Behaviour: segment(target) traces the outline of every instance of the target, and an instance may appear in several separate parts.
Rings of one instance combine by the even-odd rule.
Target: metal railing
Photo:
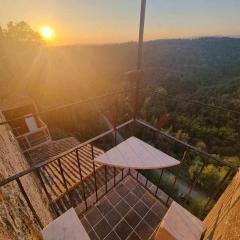
[[[57,156],[35,165],[28,169],[8,178],[7,178],[0,182],[0,187],[14,181],[16,182],[28,206],[40,227],[44,227],[27,194],[21,181],[21,178],[31,173],[35,173],[44,192],[49,202],[49,206],[55,217],[60,215],[55,203],[63,197],[67,198],[67,208],[72,206],[76,207],[78,203],[84,202],[86,211],[88,208],[87,197],[93,193],[97,202],[100,198],[98,194],[98,189],[103,186],[98,185],[98,170],[95,165],[94,161],[92,161],[92,169],[91,171],[89,183],[94,189],[90,194],[87,190],[90,186],[86,185],[87,178],[83,176],[83,170],[81,160],[81,156],[79,153],[81,149],[90,144],[91,146],[91,158],[94,159],[95,155],[93,144],[107,136],[117,136],[115,132],[135,122],[131,119],[118,126],[114,125],[114,128],[103,133]],[[162,136],[175,142],[182,145],[185,149],[181,162],[180,168],[181,167],[190,151],[192,151],[199,155],[203,156],[206,161],[202,167],[194,180],[190,185],[185,200],[185,204],[196,185],[198,180],[201,175],[203,170],[206,165],[208,160],[214,161],[219,166],[223,166],[229,169],[225,175],[211,194],[203,210],[203,216],[211,201],[218,195],[218,194],[222,186],[230,175],[236,172],[237,168],[231,164],[218,159],[207,153],[198,149],[163,132],[139,119],[138,118],[133,126],[137,124],[156,133],[158,136]],[[63,193],[55,202],[50,191],[50,186],[43,174],[45,167],[54,162],[56,169],[62,178],[57,180],[64,186]],[[73,153],[74,153],[76,157],[75,159],[78,171],[78,180],[73,187],[69,186],[67,173],[68,163],[65,157],[66,157]],[[108,185],[110,168],[108,167],[104,167],[102,168],[104,179],[105,194],[109,191]],[[80,200],[76,201],[73,196],[74,189],[81,187]],[[162,170],[160,177],[159,177],[155,195],[158,193],[163,175],[166,170]],[[170,199],[174,199],[174,192],[169,191],[165,204],[168,205]],[[116,185],[116,168],[113,168],[113,187]],[[171,188],[174,190],[179,176],[175,175]],[[114,137],[113,141],[113,145],[116,145],[116,138]],[[147,181],[151,182],[151,179],[147,177]],[[122,180],[124,176],[122,169]]]
[[[40,128],[33,132],[29,132],[22,135],[16,137],[16,138],[19,143],[19,144],[23,150],[23,152],[34,149],[34,148],[38,147],[42,144],[51,139],[47,126],[44,126]]]
[[[81,191],[79,203],[80,202],[84,203],[86,211],[88,208],[88,196],[93,193],[95,196],[95,201],[97,201],[111,189],[108,186],[109,167],[102,168],[104,171],[104,186],[100,186],[98,183],[98,171],[94,161],[92,161],[90,183],[94,190],[89,194],[86,183],[87,178],[83,176],[83,168],[80,153],[81,149],[90,144],[91,146],[91,159],[93,160],[95,156],[93,146],[95,142],[105,137],[114,133],[113,145],[116,145],[116,134],[118,130],[133,123],[133,127],[136,129],[138,124],[154,132],[158,136],[153,139],[157,141],[160,135],[181,145],[185,148],[182,158],[180,167],[182,167],[190,151],[202,156],[205,160],[203,164],[192,183],[190,185],[185,200],[186,203],[197,183],[208,161],[214,161],[216,165],[227,167],[228,171],[211,194],[206,204],[203,209],[203,214],[204,214],[210,203],[218,194],[221,188],[230,175],[236,172],[237,168],[231,164],[215,158],[209,154],[198,149],[165,133],[137,118],[138,109],[139,91],[139,78],[136,82],[136,87],[131,89],[107,94],[78,102],[68,104],[32,114],[32,116],[36,116],[43,115],[47,113],[72,107],[81,104],[92,103],[113,96],[135,90],[134,106],[133,113],[133,118],[119,125],[116,124],[116,120],[113,124],[113,129],[107,131],[91,139],[86,141],[71,149],[45,161],[34,165],[28,169],[5,179],[0,182],[0,188],[12,182],[16,182],[29,208],[40,227],[43,228],[43,225],[37,213],[34,208],[32,203],[20,179],[29,174],[35,173],[50,204],[51,210],[56,217],[58,214],[58,210],[56,205],[52,204],[54,202],[50,193],[51,185],[48,180],[49,179],[43,177],[43,173],[47,166],[54,163],[55,164],[54,169],[58,172],[60,177],[56,177],[58,181],[62,183],[64,189],[59,189],[63,192],[62,197],[67,198],[66,207],[76,206],[75,200],[72,196],[72,190],[80,187]],[[78,180],[74,187],[75,188],[69,187],[68,178],[66,169],[68,169],[66,157],[73,153],[76,155],[75,161],[78,171]],[[141,10],[139,34],[138,60],[137,67],[139,71],[141,70],[144,24],[146,0],[141,0]],[[173,191],[169,191],[165,204],[169,205],[170,200],[175,198],[173,193],[179,177],[175,174],[171,187]],[[161,187],[160,184],[166,170],[162,170],[155,191],[156,197]],[[118,175],[117,169],[113,167],[113,187],[120,182],[115,179]],[[18,118],[0,123],[0,125],[8,124],[22,118]],[[99,190],[102,187],[106,190],[104,192],[100,197]],[[120,181],[124,178],[124,170],[122,169],[120,173],[121,177]],[[146,178],[145,188],[151,180],[150,178]],[[135,179],[139,180],[139,173],[138,171]],[[62,206],[64,212],[65,206]]]
[[[82,198],[85,203],[87,209],[86,187],[82,172],[81,157],[78,152],[87,145],[91,145],[91,149],[92,154],[91,155],[92,159],[94,159],[94,152],[93,143],[98,140],[117,131],[127,125],[128,125],[134,121],[130,120],[122,124],[114,127],[114,129],[109,130],[73,148],[43,162],[37,164],[33,166],[26,170],[7,178],[0,182],[0,188],[7,184],[13,182],[17,182],[19,188],[24,198],[36,221],[42,229],[43,225],[39,217],[34,209],[33,205],[26,192],[22,183],[21,178],[31,173],[35,173],[44,192],[50,204],[51,211],[52,211],[55,217],[59,215],[55,207],[51,205],[53,201],[51,194],[48,189],[46,181],[43,176],[43,172],[45,167],[52,163],[57,163],[58,167],[55,171],[60,172],[61,178],[57,180],[64,184],[65,191],[63,195],[67,195],[71,206],[75,206],[69,193],[73,190],[69,188],[66,174],[66,167],[67,162],[66,159],[62,159],[72,153],[76,153],[76,163],[78,167],[79,180],[75,186],[82,184]],[[97,194],[97,172],[95,168],[95,164],[93,160],[92,170],[92,174],[94,178],[94,189],[96,196],[96,201],[100,200]],[[116,183],[115,177],[116,179],[115,168],[114,169],[114,187]],[[107,177],[104,179],[107,180]]]
[[[29,132],[22,134],[19,133],[19,129],[21,129],[21,127],[19,127],[13,128],[13,132],[16,132],[15,138],[18,142],[23,152],[28,152],[26,151],[32,150],[47,142],[51,140],[51,136],[49,132],[48,127],[39,117],[38,119],[37,119],[40,125],[35,131]]]
[[[221,167],[225,169],[224,174],[220,180],[216,182],[215,186],[212,186],[213,191],[207,193],[207,197],[205,203],[201,209],[201,214],[197,216],[202,219],[209,211],[211,202],[215,203],[218,198],[226,186],[226,184],[238,170],[238,167],[228,162],[222,160],[212,155],[176,138],[164,132],[140,119],[136,119],[137,123],[141,126],[153,132],[154,132],[155,136],[152,142],[157,148],[156,143],[160,137],[169,140],[182,146],[183,150],[182,157],[180,157],[180,165],[174,167],[176,171],[171,171],[171,168],[167,169],[162,169],[156,184],[157,186],[155,193],[155,197],[156,196],[161,184],[162,179],[164,174],[168,172],[173,176],[172,182],[167,191],[168,196],[165,204],[168,205],[170,198],[178,202],[186,208],[188,208],[190,198],[192,191],[196,188],[205,168],[206,168],[208,164],[212,164],[217,167]],[[175,194],[177,181],[182,179],[179,173],[183,167],[188,157],[192,152],[201,158],[203,163],[196,174],[195,174],[193,179],[188,181],[188,188],[185,194],[183,199],[179,199]],[[151,180],[145,174],[147,181]]]

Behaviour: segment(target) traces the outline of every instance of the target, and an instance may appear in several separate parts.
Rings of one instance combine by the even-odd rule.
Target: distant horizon
[[[161,41],[170,40],[168,41],[175,40],[194,40],[208,38],[225,38],[236,39],[240,39],[240,35],[208,35],[204,36],[205,35],[201,36],[191,37],[167,38],[162,38],[150,39],[144,40],[144,43],[156,41]],[[78,45],[85,46],[95,46],[114,45],[118,45],[122,44],[133,43],[137,44],[138,42],[139,41],[130,40],[129,41],[117,42],[112,42],[94,43],[71,43],[52,45],[47,45],[47,47],[52,47],[71,46]]]
[[[85,44],[98,44],[119,43],[133,41],[137,41],[138,35],[140,8],[141,0],[123,0],[119,1],[105,0],[71,0],[67,1],[31,0],[23,0],[19,1],[15,0],[2,0],[0,11],[0,25],[5,26],[9,21],[18,22],[24,19],[35,31],[42,32],[43,27],[47,27],[52,30],[52,34],[48,31],[47,35],[53,35],[52,37],[45,37],[49,45],[57,46],[62,45]],[[240,5],[240,1],[232,0],[201,0],[197,1],[187,0],[181,1],[147,0],[144,37],[146,41],[154,39],[170,39],[195,38],[201,36],[240,36],[240,31],[239,27],[240,17],[239,13]]]

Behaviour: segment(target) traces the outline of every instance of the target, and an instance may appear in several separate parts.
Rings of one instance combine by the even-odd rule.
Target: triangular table
[[[159,150],[139,139],[135,137],[131,137],[126,140],[111,149],[103,154],[94,159],[95,162],[105,165],[123,168],[142,169],[160,169],[175,166],[181,163],[179,161]]]

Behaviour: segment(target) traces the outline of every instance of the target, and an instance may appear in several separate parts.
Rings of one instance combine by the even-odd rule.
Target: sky
[[[140,8],[140,0],[40,0],[1,0],[0,7],[0,25],[4,28],[9,21],[26,21],[34,30],[39,31],[43,25],[47,25],[54,29],[55,36],[52,40],[51,44],[56,45],[82,43],[86,44],[99,43],[106,43],[132,41],[136,41],[138,37],[139,16]],[[147,0],[145,31],[145,40],[172,38],[187,38],[203,36],[231,36],[240,35],[240,0]]]

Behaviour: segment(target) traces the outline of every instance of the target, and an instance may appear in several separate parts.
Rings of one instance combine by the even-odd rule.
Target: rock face
[[[204,239],[209,239],[234,240],[240,239],[240,168],[237,173],[233,179],[213,208],[209,213],[207,217],[205,218],[204,223],[206,226],[206,231]]]
[[[0,188],[0,239],[34,239],[33,235],[35,235],[36,231],[40,230],[18,186],[15,181],[1,187]],[[7,125],[2,125],[0,128],[0,181],[10,176],[29,168],[28,162],[27,161],[21,152],[20,148],[11,131]],[[41,189],[38,185],[38,182],[34,174],[29,174],[20,179],[25,190],[35,210],[44,226],[48,224],[52,220],[52,216],[47,206],[47,201]],[[4,116],[0,113],[0,122],[4,121]]]

